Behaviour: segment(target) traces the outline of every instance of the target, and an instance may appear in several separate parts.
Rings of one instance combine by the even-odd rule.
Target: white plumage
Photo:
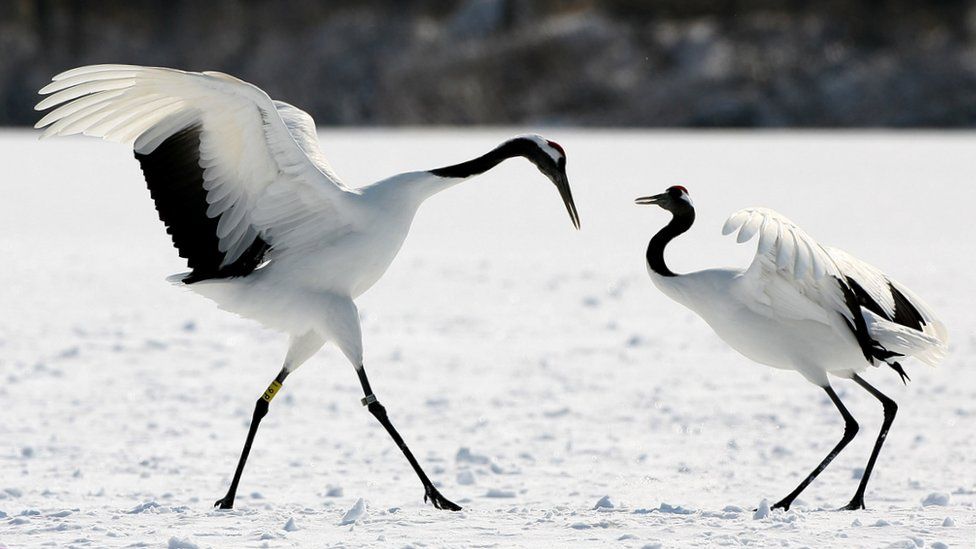
[[[722,233],[728,235],[738,231],[737,242],[743,243],[759,235],[756,255],[751,265],[734,282],[734,295],[753,311],[776,321],[806,320],[826,324],[835,331],[836,344],[853,341],[849,326],[855,323],[854,314],[860,314],[867,323],[870,336],[889,350],[914,357],[932,366],[936,365],[947,353],[948,335],[944,325],[921,299],[874,267],[836,248],[824,247],[786,217],[768,208],[747,208],[732,214],[723,226]],[[920,332],[888,320],[895,316],[896,308],[891,287],[905,294],[924,322]],[[877,302],[889,319],[884,318],[861,306],[853,310],[846,304],[844,290],[848,279],[854,279],[873,301]],[[862,360],[846,369],[852,372],[862,371],[869,363]],[[897,350],[886,346],[885,342],[899,346]],[[833,344],[824,340],[823,345]]]
[[[261,89],[230,76],[217,72],[193,73],[169,69],[116,65],[103,65],[78,68],[55,76],[52,83],[39,90],[41,94],[52,94],[37,105],[38,111],[61,104],[34,125],[46,128],[42,136],[82,134],[131,145],[138,154],[150,154],[167,138],[191,124],[201,123],[199,163],[204,170],[204,187],[207,191],[207,216],[219,219],[217,231],[224,264],[234,263],[261,232],[271,236],[273,253],[280,257],[343,224],[344,201],[353,193],[339,181],[319,149],[310,115],[283,102],[272,101]]]
[[[359,316],[354,301],[383,275],[401,247],[420,204],[430,196],[489,169],[508,158],[526,157],[555,184],[576,228],[580,225],[565,172],[566,158],[562,147],[537,135],[516,136],[474,160],[437,169],[404,173],[355,190],[344,185],[329,165],[319,147],[312,117],[294,106],[272,99],[258,87],[223,73],[122,65],[98,65],[77,68],[57,75],[39,93],[49,95],[36,106],[38,110],[54,108],[35,124],[45,130],[42,136],[82,134],[133,145],[161,219],[192,271],[170,277],[226,309],[290,334],[292,340],[280,374],[255,409],[255,417],[230,491],[218,504],[230,508],[256,428],[282,381],[328,341],[333,341],[356,368],[366,396],[364,402],[396,441],[425,485],[426,495],[438,508],[459,509],[435,489],[394,429],[370,388],[365,374]]]
[[[898,361],[902,357],[913,357],[934,367],[948,351],[948,331],[929,306],[909,290],[874,267],[838,249],[825,247],[786,217],[767,208],[746,208],[731,215],[721,230],[726,236],[736,232],[737,243],[758,240],[755,258],[747,269],[711,269],[680,275],[671,272],[664,260],[664,249],[671,240],[689,229],[695,220],[694,207],[685,188],[676,185],[663,194],[637,199],[638,204],[656,204],[674,214],[670,223],[653,237],[647,249],[648,272],[655,285],[665,294],[699,314],[724,341],[747,358],[775,368],[794,370],[826,391],[846,421],[845,438],[809,477],[774,507],[788,508],[794,499],[833,458],[857,431],[857,424],[831,388],[828,374],[856,381],[884,404],[885,423],[858,490],[847,509],[864,508],[862,495],[897,405],[857,375],[872,365],[888,365],[907,381],[908,377]]]

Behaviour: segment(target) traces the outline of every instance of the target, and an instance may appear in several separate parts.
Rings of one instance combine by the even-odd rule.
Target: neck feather
[[[489,152],[477,158],[458,164],[430,170],[430,173],[443,178],[464,179],[481,174],[493,168],[506,159],[518,156],[528,156],[530,152],[527,141],[517,139],[508,141]]]
[[[673,216],[671,221],[650,240],[646,253],[646,259],[651,270],[659,275],[667,277],[678,276],[669,269],[664,260],[664,249],[674,238],[687,231],[695,221],[695,212],[693,207],[676,212],[672,212]]]
[[[515,139],[506,142],[485,154],[474,159],[457,164],[426,171],[405,173],[374,184],[375,186],[399,200],[403,200],[405,195],[411,200],[416,201],[417,205],[435,194],[470,178],[481,174],[493,168],[506,159],[518,156],[528,157],[532,153],[531,146],[526,140]]]

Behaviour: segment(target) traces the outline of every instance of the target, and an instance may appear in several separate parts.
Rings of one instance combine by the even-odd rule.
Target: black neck
[[[664,260],[664,249],[674,238],[687,231],[695,221],[695,210],[689,206],[673,213],[672,220],[651,239],[647,248],[646,257],[648,264],[653,271],[662,276],[671,277],[678,276],[669,269]]]
[[[440,177],[453,178],[466,178],[483,173],[493,168],[506,159],[521,156],[529,158],[534,154],[543,154],[534,143],[525,139],[514,139],[504,143],[486,154],[477,158],[458,164],[435,169],[429,172]]]

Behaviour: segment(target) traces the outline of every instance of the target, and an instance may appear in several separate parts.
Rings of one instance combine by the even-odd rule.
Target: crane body
[[[39,92],[48,96],[36,106],[37,110],[52,109],[35,126],[45,129],[43,136],[83,134],[132,145],[158,213],[181,256],[186,258],[191,271],[170,277],[171,281],[210,299],[221,308],[290,335],[289,347],[279,373],[257,400],[245,444],[228,491],[214,506],[231,509],[257,429],[287,377],[328,342],[335,344],[354,367],[365,394],[361,402],[382,425],[406,457],[425,488],[424,499],[440,509],[460,510],[437,490],[394,427],[366,377],[359,313],[354,300],[380,280],[401,248],[418,208],[429,197],[489,170],[508,158],[526,158],[555,185],[576,229],[579,219],[566,174],[566,154],[560,145],[534,134],[515,136],[480,157],[451,166],[400,174],[360,188],[349,188],[337,177],[319,147],[313,119],[299,108],[271,98],[258,87],[226,74],[126,65],[92,65],[60,73]]]
[[[832,388],[830,376],[854,381],[882,403],[885,419],[857,490],[845,509],[863,509],[866,486],[898,407],[895,402],[867,382],[860,374],[872,367],[887,365],[905,381],[909,379],[899,360],[912,357],[934,367],[948,352],[948,331],[929,306],[905,287],[874,267],[838,249],[823,246],[787,218],[767,208],[750,208],[734,213],[722,228],[725,234],[737,233],[738,243],[758,239],[756,256],[748,269],[717,268],[684,274],[673,273],[664,260],[665,247],[695,223],[695,208],[686,187],[672,186],[665,193],[636,199],[637,204],[659,206],[672,214],[672,220],[651,239],[645,257],[650,279],[661,292],[699,315],[724,342],[747,358],[770,367],[795,371],[825,391],[845,421],[844,436],[823,461],[788,495],[774,504],[772,508],[789,509],[795,499],[854,437],[860,427]]]

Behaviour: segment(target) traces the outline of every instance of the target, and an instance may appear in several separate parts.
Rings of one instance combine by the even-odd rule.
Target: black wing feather
[[[907,297],[889,282],[889,289],[894,299],[895,308],[893,317],[890,320],[904,326],[918,330],[923,332],[923,327],[926,323],[921,314],[918,310]]]
[[[204,186],[203,170],[199,162],[199,153],[201,129],[200,125],[193,125],[174,134],[161,143],[154,151],[148,154],[134,153],[140,163],[147,185],[161,220],[165,225],[180,256],[186,259],[191,273],[182,280],[186,284],[209,279],[246,276],[260,265],[270,246],[258,236],[248,249],[234,262],[221,267],[225,254],[219,250],[217,232],[219,218],[208,217],[206,212],[209,205],[206,199],[207,192]]]
[[[872,359],[885,363],[899,374],[904,384],[911,380],[900,364],[889,359],[903,356],[886,349],[870,336],[859,308],[864,308],[881,317],[904,326],[921,331],[924,323],[919,312],[902,293],[895,288],[889,281],[888,285],[895,302],[895,311],[893,315],[887,314],[878,302],[872,298],[857,281],[850,277],[845,277],[848,283],[846,288],[838,278],[837,282],[841,285],[845,298],[845,302],[855,319],[853,326],[845,317],[848,326],[854,334],[865,358],[869,363],[873,363]]]

